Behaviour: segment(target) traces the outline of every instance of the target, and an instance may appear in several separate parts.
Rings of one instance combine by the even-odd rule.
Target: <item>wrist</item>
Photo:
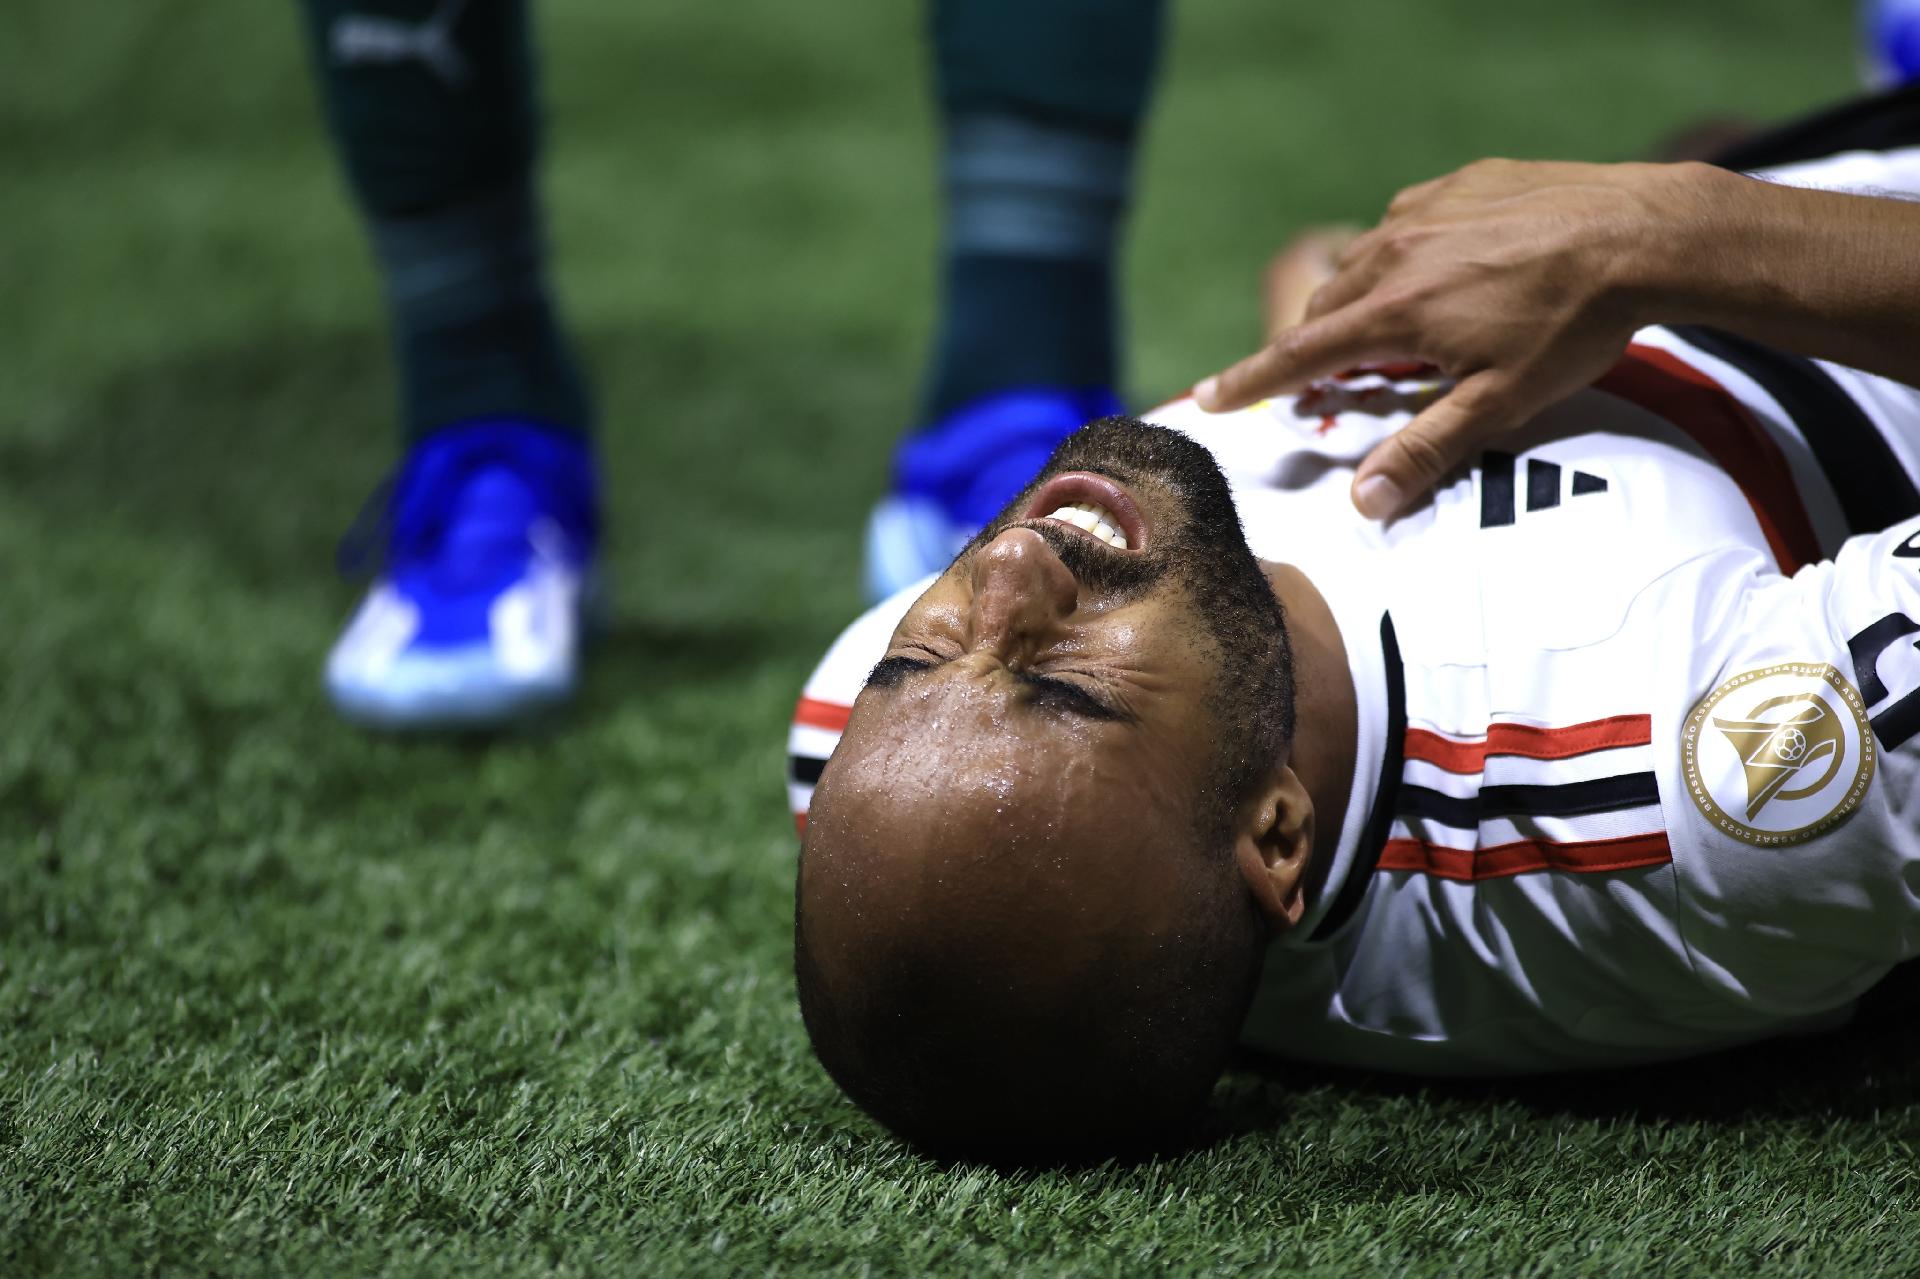
[[[1709,322],[1718,302],[1724,301],[1731,282],[1728,265],[1742,257],[1735,244],[1744,188],[1754,180],[1698,162],[1635,166],[1628,189],[1632,202],[1608,275],[1608,294],[1631,326]]]

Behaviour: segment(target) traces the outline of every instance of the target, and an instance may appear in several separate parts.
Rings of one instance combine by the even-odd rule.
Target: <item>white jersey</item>
[[[1229,477],[1252,551],[1299,566],[1328,599],[1347,647],[1358,707],[1356,773],[1327,880],[1299,925],[1273,944],[1243,1037],[1253,1046],[1297,1058],[1422,1073],[1527,1071],[1656,1060],[1834,1024],[1893,966],[1920,952],[1920,517],[1920,392],[1850,370],[1777,355],[1716,334],[1647,330],[1614,372],[1478,457],[1419,510],[1384,527],[1359,518],[1347,497],[1354,464],[1438,391],[1392,369],[1218,418],[1179,403],[1151,416],[1207,445]],[[798,820],[854,697],[916,591],[874,608],[845,632],[809,681],[792,729],[791,795]]]

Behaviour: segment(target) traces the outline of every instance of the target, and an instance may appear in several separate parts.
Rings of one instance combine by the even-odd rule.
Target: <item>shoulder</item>
[[[1920,953],[1920,741],[1920,527],[1918,523],[1849,541],[1833,561],[1811,566],[1792,576],[1754,575],[1721,596],[1722,606],[1701,614],[1682,656],[1667,663],[1667,716],[1658,726],[1663,795],[1673,844],[1681,925],[1702,977],[1743,1003],[1777,1014],[1802,1014],[1839,1006],[1861,994],[1893,964]]]
[[[853,703],[873,666],[884,656],[892,634],[902,616],[932,581],[931,577],[900,592],[863,612],[838,635],[808,678],[794,710],[789,732],[787,782],[790,809],[801,831],[814,786],[845,727]]]

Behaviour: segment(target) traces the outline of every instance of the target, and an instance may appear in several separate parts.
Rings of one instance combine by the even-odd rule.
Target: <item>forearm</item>
[[[1650,237],[1623,267],[1622,284],[1635,312],[1649,323],[1696,323],[1716,327],[1802,355],[1827,359],[1920,386],[1920,202],[1788,187],[1694,164],[1674,169],[1676,201],[1670,234]]]

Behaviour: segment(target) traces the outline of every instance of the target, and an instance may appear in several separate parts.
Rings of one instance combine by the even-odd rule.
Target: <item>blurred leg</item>
[[[926,391],[925,414],[930,421],[986,393],[1017,386],[1113,388],[1118,376],[1115,258],[1130,187],[1135,138],[1147,103],[1162,23],[1162,0],[934,0],[932,20],[937,89],[945,134],[946,241],[940,330]]]
[[[525,0],[305,0],[312,50],[328,121],[382,270],[390,309],[407,432],[415,438],[442,425],[477,418],[511,418],[576,429],[589,425],[587,396],[549,299],[536,187],[537,133],[533,66]]]
[[[869,517],[866,549],[866,593],[879,599],[944,566],[961,544],[1027,483],[1061,439],[1087,420],[1119,411],[1118,296],[1115,259],[1130,188],[1134,145],[1156,62],[1163,0],[934,0],[931,17],[937,89],[944,134],[945,235],[940,315],[923,396],[922,428],[902,441],[894,458],[892,490]]]
[[[402,388],[402,417],[412,444],[384,499],[380,572],[328,657],[325,679],[336,709],[355,722],[390,729],[496,727],[569,697],[577,684],[582,603],[591,583],[598,529],[597,484],[588,440],[589,404],[548,293],[536,187],[537,128],[526,0],[305,0],[315,61],[329,123],[384,276]]]

